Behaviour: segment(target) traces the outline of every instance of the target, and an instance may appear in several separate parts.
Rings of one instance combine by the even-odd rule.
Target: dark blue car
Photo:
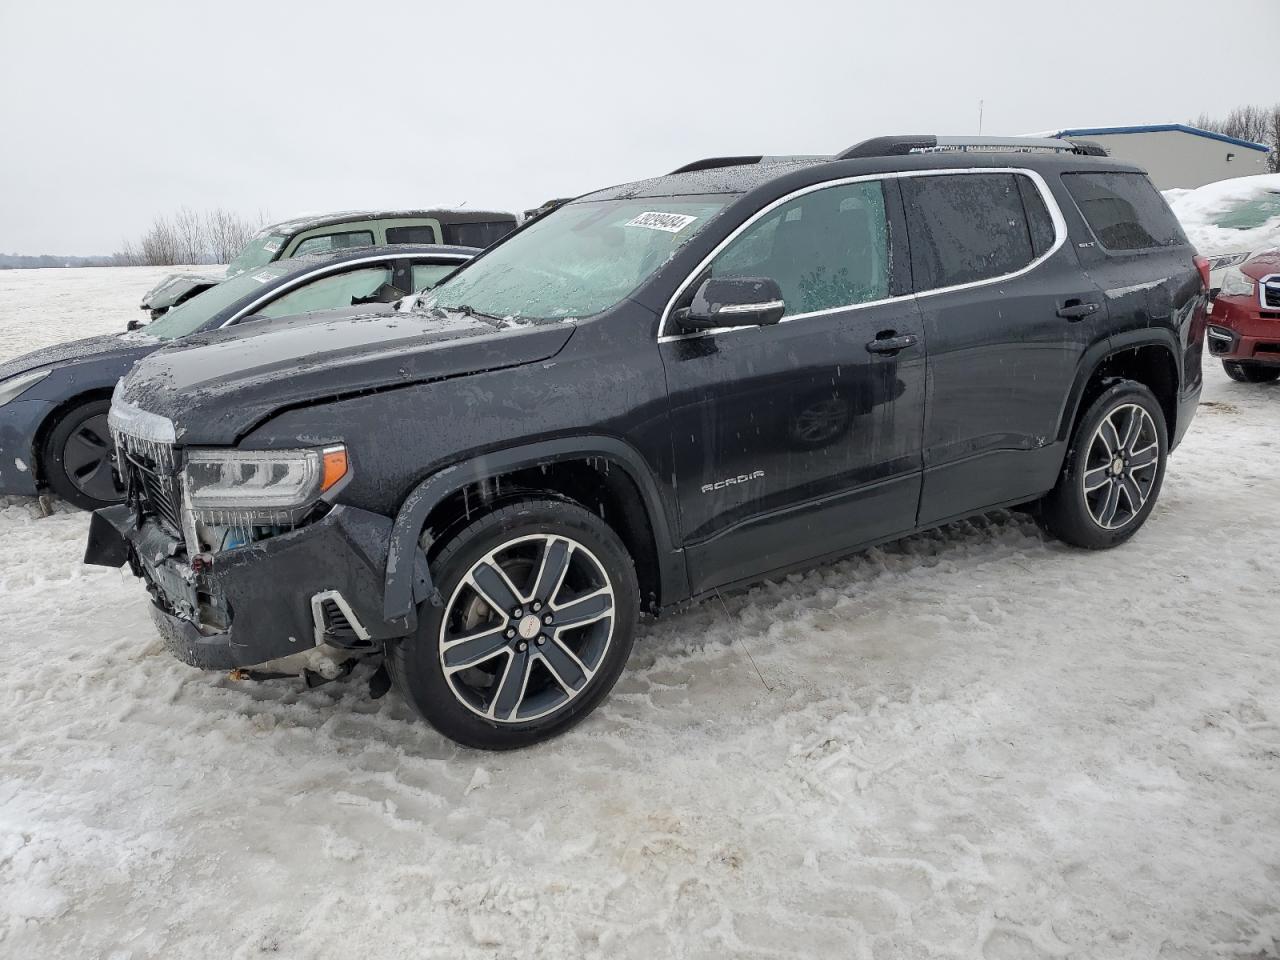
[[[313,311],[360,305],[388,304],[412,292],[428,288],[480,251],[469,247],[398,244],[394,246],[355,248],[272,263],[231,278],[173,309],[140,331],[99,336],[51,346],[0,364],[0,494],[35,495],[47,489],[81,508],[92,509],[119,501],[123,496],[106,419],[113,386],[138,360],[177,339],[249,321],[262,322]]]

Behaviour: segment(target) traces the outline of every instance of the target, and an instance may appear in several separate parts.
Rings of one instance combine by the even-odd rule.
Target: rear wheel
[[[1263,366],[1258,364],[1235,361],[1223,361],[1223,369],[1231,379],[1238,382],[1259,383],[1265,383],[1272,382],[1280,378],[1280,367]]]
[[[1049,533],[1070,544],[1089,549],[1105,549],[1123,543],[1141,527],[1153,509],[1162,484],[1168,449],[1167,429],[1163,412],[1152,391],[1138,382],[1122,380],[1109,387],[1087,408],[1076,427],[1060,478],[1053,491],[1045,498],[1038,518]]]
[[[104,398],[76,406],[62,416],[49,433],[45,443],[42,464],[47,483],[58,496],[76,506],[89,510],[111,505],[123,501],[125,493],[117,472],[115,453],[107,422],[110,400]]]
[[[615,684],[631,650],[640,603],[633,562],[616,534],[598,516],[574,504],[548,499],[519,502],[478,519],[451,540],[430,565],[443,605],[421,604],[417,633],[388,649],[387,665],[398,690],[424,718],[446,736],[467,746],[498,750],[528,746],[567,730],[594,709]]]

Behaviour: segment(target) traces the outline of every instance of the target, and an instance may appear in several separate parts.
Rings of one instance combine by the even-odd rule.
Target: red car
[[[1220,291],[1212,303],[1207,332],[1207,342],[1210,354],[1222,360],[1225,371],[1233,380],[1254,383],[1270,382],[1280,378],[1280,249],[1261,253],[1226,271]]]

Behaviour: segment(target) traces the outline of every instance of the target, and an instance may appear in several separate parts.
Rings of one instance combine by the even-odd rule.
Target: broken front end
[[[412,627],[407,618],[384,619],[383,600],[392,518],[333,502],[334,495],[347,483],[355,467],[343,445],[283,450],[187,448],[177,445],[173,422],[115,398],[109,420],[127,488],[126,503],[94,512],[84,562],[117,567],[126,563],[145,582],[152,601],[151,615],[169,650],[195,667],[223,670],[253,667],[263,672],[332,674],[335,665],[381,649],[385,640],[405,635]]]

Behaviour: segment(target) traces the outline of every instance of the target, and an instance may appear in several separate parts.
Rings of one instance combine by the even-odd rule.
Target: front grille
[[[1255,353],[1280,353],[1280,343],[1274,342],[1259,342],[1255,348]]]
[[[172,475],[164,475],[156,470],[154,464],[148,464],[130,456],[127,462],[133,480],[137,481],[144,515],[154,516],[176,536],[181,537],[182,528],[180,498],[176,481]]]
[[[118,462],[122,465],[130,501],[138,504],[143,516],[157,520],[175,537],[182,539],[181,487],[176,472],[176,452],[173,445],[144,438],[119,430],[113,430],[112,436],[116,446]]]
[[[1262,306],[1267,309],[1280,309],[1280,277],[1267,277],[1260,283],[1261,289]]]
[[[108,423],[127,484],[129,502],[136,505],[143,516],[155,519],[176,538],[183,539],[181,484],[178,479],[176,437],[172,420],[142,409],[122,397],[123,380],[113,396]]]

